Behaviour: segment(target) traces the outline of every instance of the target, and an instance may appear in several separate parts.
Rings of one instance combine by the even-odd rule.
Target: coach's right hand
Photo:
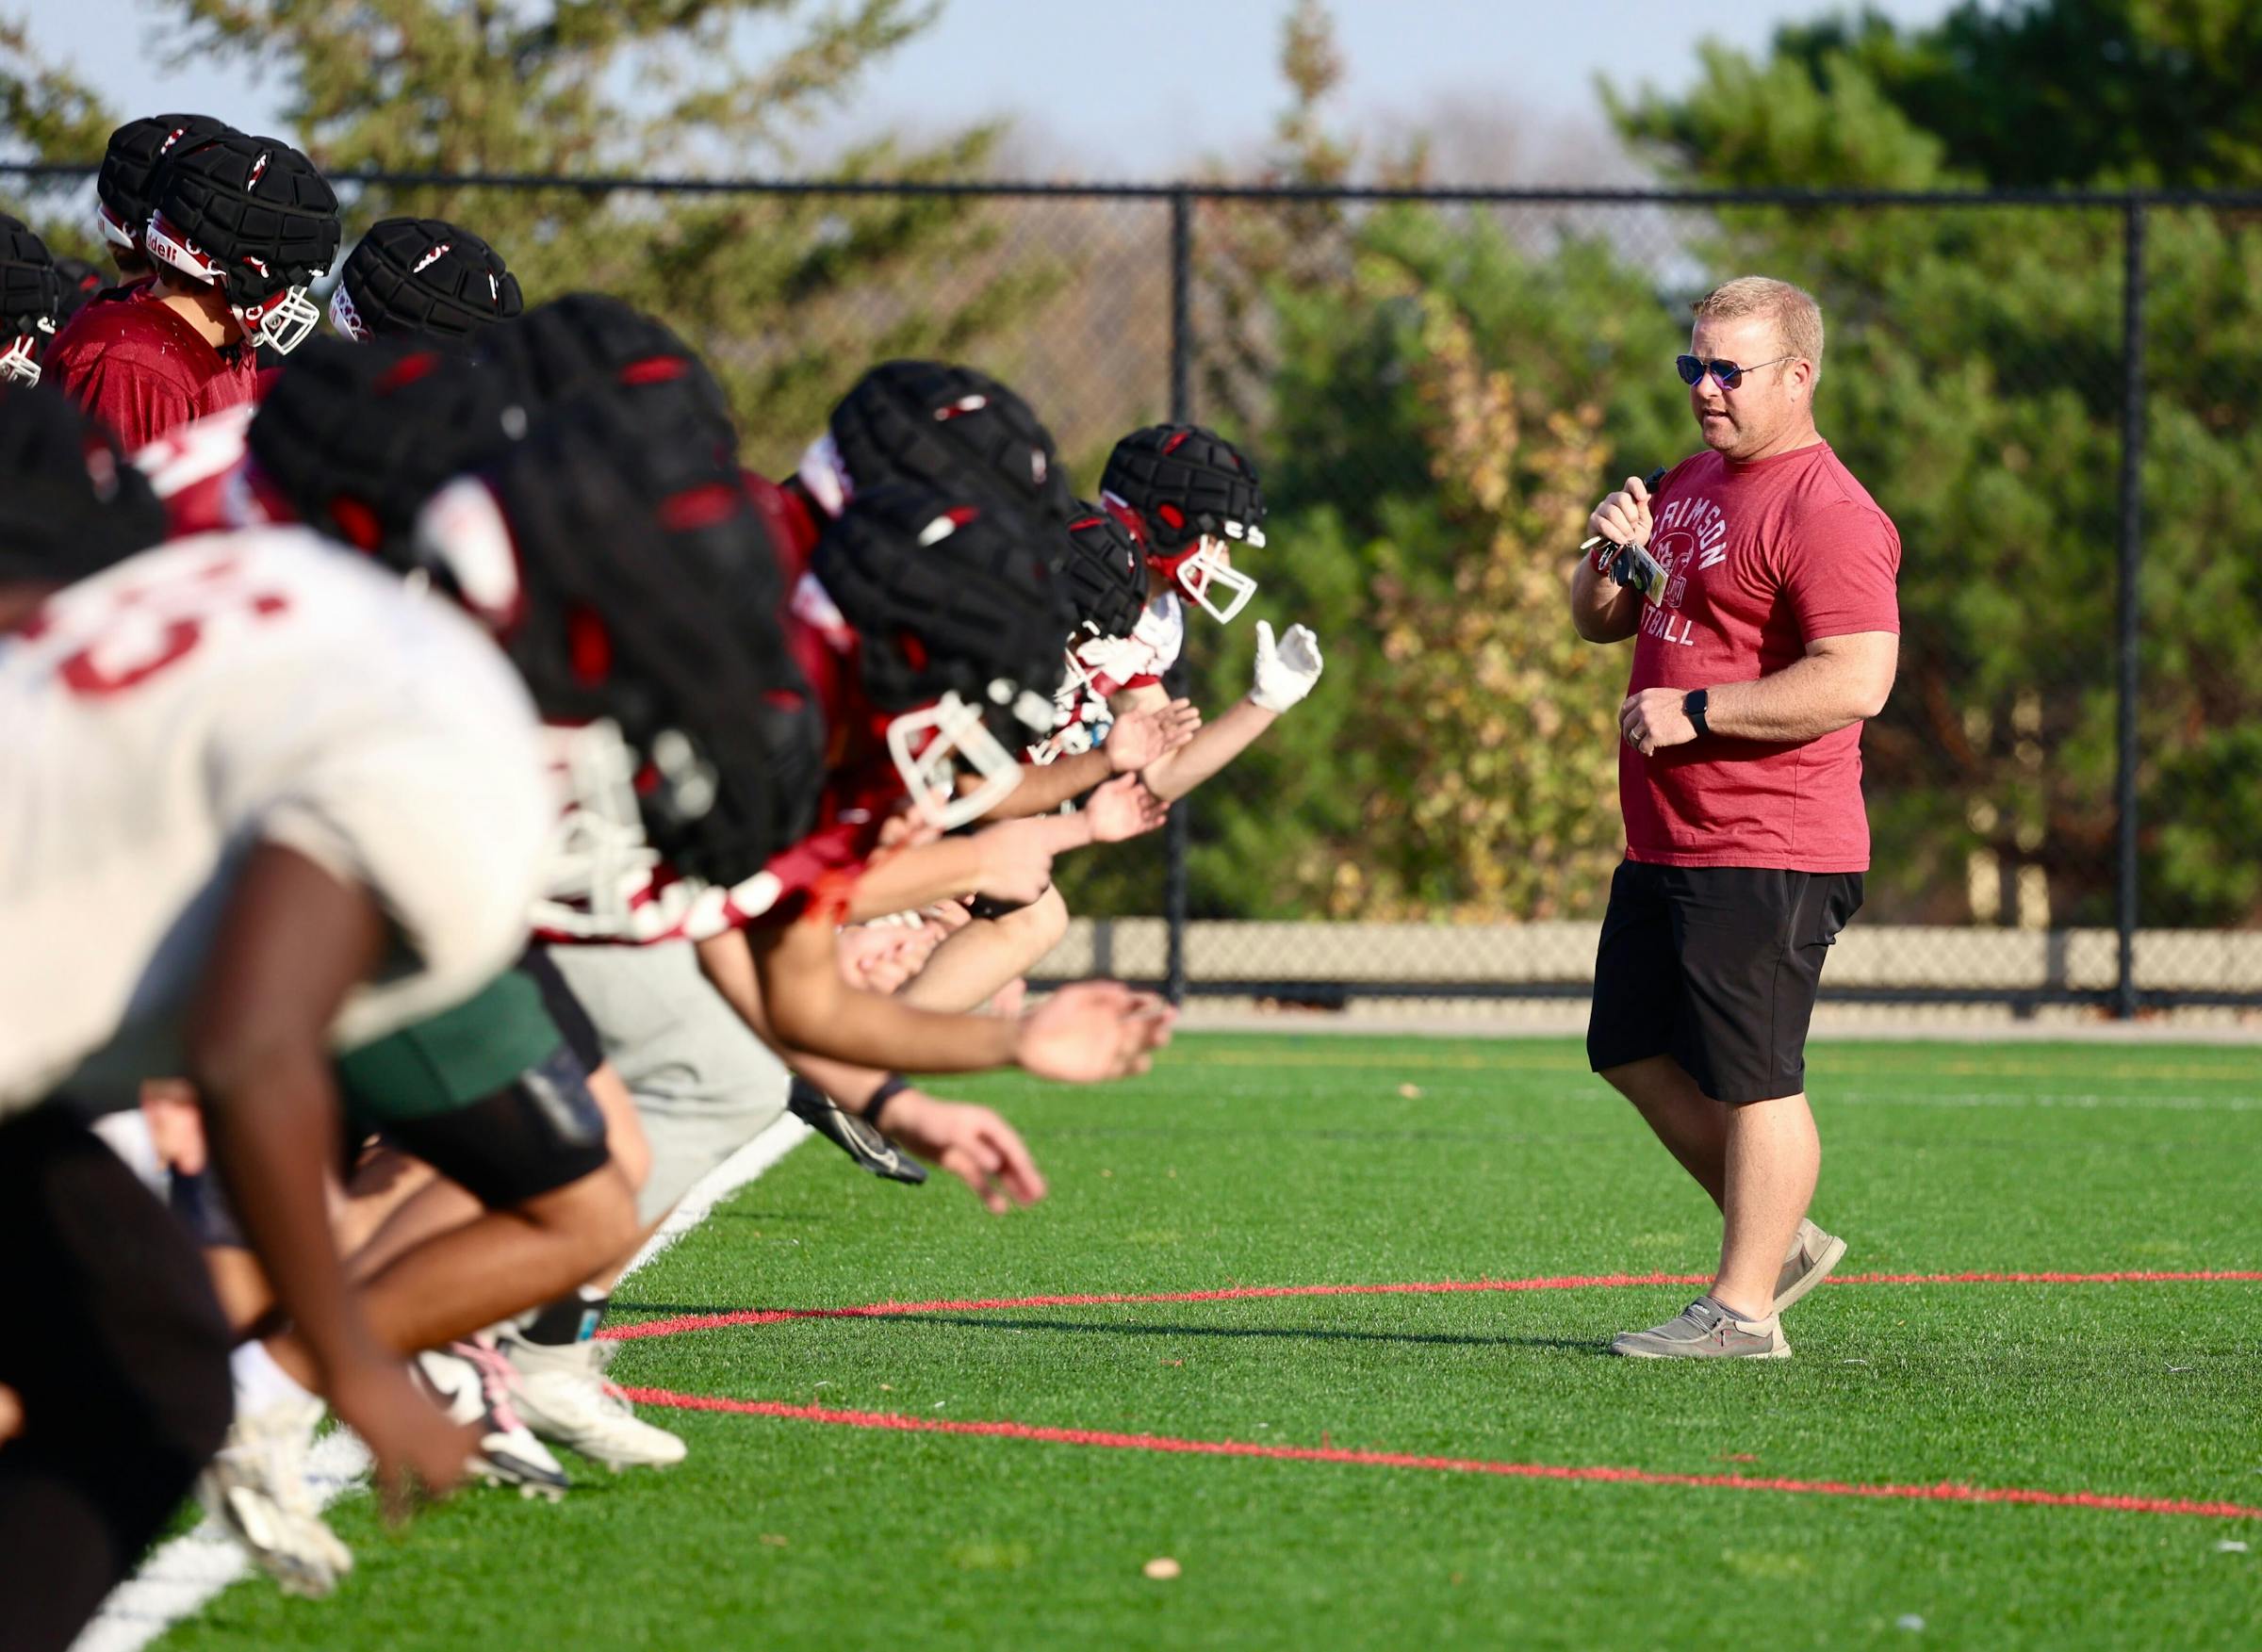
[[[1653,527],[1649,490],[1640,476],[1629,476],[1621,489],[1608,496],[1589,517],[1589,532],[1614,546],[1647,545]]]

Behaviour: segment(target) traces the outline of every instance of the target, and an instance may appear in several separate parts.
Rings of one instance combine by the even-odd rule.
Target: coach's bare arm
[[[1812,740],[1879,713],[1889,696],[1896,674],[1898,635],[1889,631],[1868,631],[1817,639],[1807,645],[1803,659],[1755,680],[1710,686],[1705,712],[1708,728],[1716,736],[1792,744]],[[1623,736],[1645,755],[1696,739],[1696,728],[1682,709],[1685,689],[1654,687],[1629,696],[1622,704],[1620,721]]]
[[[1615,644],[1635,635],[1640,617],[1640,598],[1635,592],[1620,586],[1595,566],[1594,558],[1582,552],[1571,574],[1570,603],[1574,629],[1582,639],[1595,644]],[[1641,478],[1629,476],[1623,488],[1605,498],[1589,518],[1589,532],[1615,544],[1646,544],[1652,527],[1648,490]]]

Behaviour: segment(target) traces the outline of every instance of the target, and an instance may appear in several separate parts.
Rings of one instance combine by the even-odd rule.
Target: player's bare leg
[[[482,1211],[473,1219],[426,1240],[375,1271],[360,1287],[360,1302],[373,1333],[382,1343],[405,1356],[468,1334],[529,1305],[570,1289],[628,1242],[632,1231],[633,1198],[616,1169],[609,1166],[508,1210]],[[305,1351],[287,1332],[268,1343],[278,1363],[298,1381],[311,1385],[315,1368]]]
[[[349,1214],[338,1240],[357,1279],[368,1280],[417,1246],[462,1227],[482,1216],[485,1208],[475,1196],[417,1160],[389,1151],[367,1167],[371,1173],[369,1197],[363,1200],[363,1175],[358,1171]],[[607,1149],[614,1168],[625,1178],[631,1195],[640,1191],[650,1168],[650,1149],[628,1089],[609,1064],[599,1066],[589,1075],[588,1089],[605,1121]],[[364,1203],[385,1212],[380,1222],[369,1224]]]

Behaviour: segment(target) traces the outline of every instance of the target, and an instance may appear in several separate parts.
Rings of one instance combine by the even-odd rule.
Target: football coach
[[[1587,1043],[1591,1067],[1631,1102],[1663,1143],[1721,1208],[1724,1238],[1713,1288],[1672,1321],[1615,1339],[1611,1351],[1636,1357],[1789,1357],[1778,1315],[1828,1275],[1846,1245],[1807,1220],[1821,1152],[1804,1085],[1804,1046],[1827,951],[1860,904],[1871,845],[1860,783],[1860,725],[1884,706],[1897,669],[1899,539],[1893,525],[1816,431],[1813,401],[1824,352],[1823,316],[1810,294],[1782,281],[1744,276],[1697,302],[1689,353],[1677,359],[1704,448],[1648,486],[1632,477],[1593,512],[1589,529],[1602,543],[1573,570],[1570,613],[1579,636],[1599,645],[1633,640],[1630,688],[1620,710],[1619,793],[1628,848],[1614,879],[1599,942]]]

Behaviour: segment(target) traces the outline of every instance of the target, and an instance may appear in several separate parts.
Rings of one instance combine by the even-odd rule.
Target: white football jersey
[[[527,939],[526,914],[555,809],[526,691],[496,646],[451,604],[409,592],[396,577],[298,529],[268,528],[193,537],[156,548],[55,595],[21,630],[0,639],[0,1116],[59,1091],[100,1108],[131,1105],[142,1076],[179,1071],[179,1024],[242,859],[260,841],[287,845],[377,897],[398,939],[385,969],[352,995],[332,1033],[350,1048],[464,1000],[506,964]]]

